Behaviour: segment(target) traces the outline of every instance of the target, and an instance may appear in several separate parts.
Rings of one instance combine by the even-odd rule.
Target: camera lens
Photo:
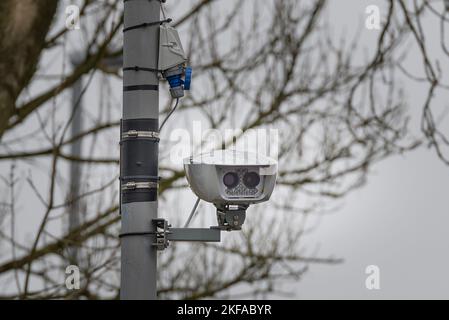
[[[239,178],[236,172],[227,172],[223,177],[223,182],[225,186],[229,188],[233,188],[237,186],[239,182]]]
[[[260,182],[260,177],[258,173],[254,172],[248,172],[246,173],[245,173],[243,178],[243,182],[245,186],[251,189],[255,188]]]

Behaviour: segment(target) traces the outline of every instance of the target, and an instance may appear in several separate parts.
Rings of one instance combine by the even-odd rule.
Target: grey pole
[[[80,194],[81,170],[81,163],[74,161],[70,161],[70,186],[68,198],[69,202],[69,207],[68,228],[69,232],[79,227],[81,219],[81,203],[77,198]],[[82,99],[81,95],[83,83],[82,76],[71,88],[71,100],[73,116],[71,127],[71,136],[74,137],[81,133],[82,127]],[[70,154],[75,157],[81,157],[82,139],[79,139],[70,145]],[[72,264],[78,265],[78,248],[75,246],[70,246],[68,254],[69,263]],[[80,62],[81,58],[79,53],[76,53],[71,56],[71,63],[73,68],[76,68]]]
[[[123,71],[123,110],[121,130],[121,153],[120,157],[121,183],[121,219],[122,223],[121,238],[121,282],[120,299],[156,299],[157,250],[154,244],[156,240],[155,231],[153,220],[157,218],[157,190],[153,185],[157,183],[158,171],[158,140],[154,138],[143,137],[123,138],[124,133],[134,131],[158,132],[159,103],[158,88],[159,81],[156,73],[143,71],[129,70]],[[158,69],[159,30],[158,24],[134,28],[127,30],[127,28],[151,22],[156,22],[160,20],[160,1],[135,0],[124,2],[124,30],[123,67],[140,67]],[[135,186],[129,188],[123,189],[124,185]]]

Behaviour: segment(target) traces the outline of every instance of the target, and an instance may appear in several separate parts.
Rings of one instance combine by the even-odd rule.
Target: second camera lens
[[[258,173],[254,172],[248,172],[244,174],[243,178],[243,182],[245,186],[251,189],[255,188],[260,182],[260,177]]]

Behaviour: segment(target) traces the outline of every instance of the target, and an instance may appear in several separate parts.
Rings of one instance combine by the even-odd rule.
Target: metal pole
[[[153,244],[156,240],[155,231],[153,220],[157,218],[157,190],[153,187],[129,189],[123,190],[123,185],[137,185],[148,185],[157,182],[158,172],[158,139],[141,137],[125,139],[121,136],[121,143],[120,167],[121,173],[121,219],[122,223],[121,252],[121,288],[120,295],[121,299],[156,299],[157,250]],[[125,133],[131,130],[157,132],[158,128],[159,103],[158,90],[159,81],[156,73],[132,70],[125,70],[123,74],[123,112],[121,132]],[[159,31],[159,24],[154,24],[143,27],[133,28],[124,32],[123,67],[140,67],[157,69],[158,65]],[[124,29],[150,22],[156,22],[160,20],[160,1],[135,0],[124,2]]]
[[[70,188],[68,197],[69,203],[69,215],[68,228],[69,232],[79,227],[81,222],[81,203],[77,198],[80,194],[81,168],[81,163],[74,161],[70,161]],[[83,83],[82,76],[71,88],[71,96],[72,112],[74,113],[71,125],[71,136],[74,137],[81,133],[82,127],[82,100],[81,95]],[[70,154],[75,157],[81,157],[82,139],[78,139],[70,145]],[[75,245],[68,248],[68,258],[70,264],[78,265],[78,247]],[[80,58],[80,54],[75,54],[71,57],[72,67],[75,68],[78,66]]]

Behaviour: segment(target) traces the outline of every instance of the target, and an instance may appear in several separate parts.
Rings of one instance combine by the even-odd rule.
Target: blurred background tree
[[[328,17],[328,1],[226,1],[198,0],[184,2],[177,7],[175,1],[166,1],[165,11],[179,30],[194,71],[194,86],[162,132],[161,151],[160,214],[175,221],[181,220],[192,197],[182,197],[187,186],[182,167],[169,162],[169,153],[175,142],[170,140],[170,128],[189,127],[193,120],[200,120],[205,128],[277,129],[279,133],[279,175],[276,193],[268,204],[252,207],[243,232],[224,235],[224,242],[217,245],[203,244],[173,245],[159,256],[159,298],[262,297],[285,296],[284,283],[299,280],[313,263],[338,264],[342,259],[319,256],[303,238],[311,229],[307,224],[308,216],[330,211],[345,194],[363,185],[373,164],[390,156],[424,146],[431,147],[444,162],[449,163],[446,153],[449,141],[438,125],[440,117],[434,117],[433,96],[448,89],[437,59],[430,55],[422,20],[424,14],[440,21],[440,49],[448,57],[445,30],[448,20],[443,2],[386,0],[381,11],[381,27],[368,53],[361,48],[358,33],[336,37]],[[122,50],[123,2],[114,0],[59,1],[55,0],[3,0],[0,4],[0,176],[1,189],[0,208],[0,298],[106,299],[119,297],[118,139],[121,110],[121,70],[117,66]],[[420,83],[428,96],[422,104],[421,135],[416,135],[409,129],[409,108],[401,82],[403,78]],[[72,291],[65,287],[65,269],[70,264],[79,265],[81,273],[81,289]],[[423,75],[411,75],[403,63],[412,48],[419,53],[416,63],[423,65]],[[67,27],[67,5],[79,6],[80,30]],[[161,91],[162,118],[171,110],[165,85]],[[82,125],[77,132],[72,129],[77,118]],[[73,154],[73,145],[82,151]],[[232,138],[223,145],[232,146]],[[74,191],[74,181],[81,183]]]

